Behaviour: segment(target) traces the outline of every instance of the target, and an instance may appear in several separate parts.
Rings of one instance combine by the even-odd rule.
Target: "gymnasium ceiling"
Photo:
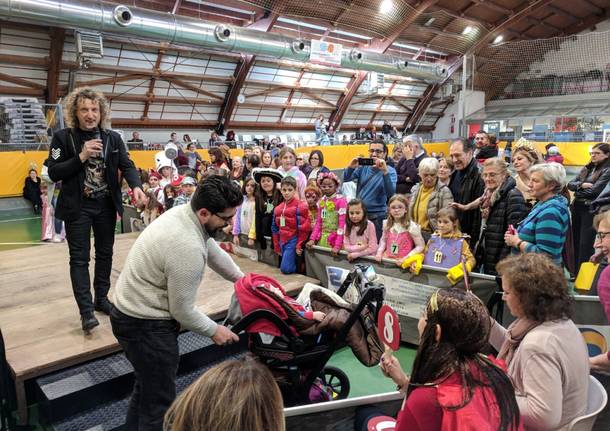
[[[321,113],[346,130],[373,124],[379,126],[386,120],[400,128],[432,130],[452,99],[450,92],[441,91],[441,85],[429,85],[422,81],[386,75],[383,89],[375,93],[366,92],[363,73],[225,53],[162,45],[155,42],[104,36],[104,58],[96,61],[87,70],[78,70],[72,30],[3,23],[0,32],[0,95],[25,95],[55,102],[65,94],[71,78],[77,85],[90,84],[101,88],[112,101],[114,127],[131,128],[214,128],[223,117],[227,128],[301,130]],[[240,26],[309,39],[322,39],[353,47],[424,61],[445,63],[452,74],[459,69],[465,54],[485,55],[499,35],[506,41],[543,39],[574,34],[594,28],[597,23],[610,19],[610,0],[242,0],[128,0],[122,4]],[[236,97],[242,93],[246,100],[239,104]]]

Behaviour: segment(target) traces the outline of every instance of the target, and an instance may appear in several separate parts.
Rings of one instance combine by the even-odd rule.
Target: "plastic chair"
[[[606,391],[600,382],[594,376],[589,376],[589,385],[588,392],[587,409],[585,414],[571,421],[568,427],[568,431],[591,431],[596,420],[601,411],[607,406],[608,396]]]

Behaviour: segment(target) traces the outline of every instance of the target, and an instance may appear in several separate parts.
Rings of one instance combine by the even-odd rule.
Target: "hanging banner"
[[[328,42],[321,40],[311,40],[310,62],[320,64],[332,66],[341,66],[342,49],[342,45],[340,44]]]

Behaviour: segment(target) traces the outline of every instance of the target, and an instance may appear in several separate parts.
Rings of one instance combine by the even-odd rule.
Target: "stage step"
[[[129,402],[130,390],[129,393],[120,399],[96,405],[96,406],[63,419],[52,424],[51,429],[55,431],[119,431],[125,430],[124,425]],[[229,354],[213,362],[207,364],[185,374],[181,375],[177,378],[176,385],[177,393],[181,392],[193,382],[208,369],[221,362],[228,359],[236,359],[245,355],[245,350],[240,353]]]
[[[112,404],[123,398],[128,397],[131,392],[133,384],[133,368],[122,352],[46,375],[35,380],[41,411],[47,423],[56,423],[70,417],[106,404]],[[245,339],[240,343],[232,346],[222,347],[216,346],[209,338],[190,332],[180,333],[179,340],[180,362],[178,372],[179,376],[188,374],[206,365],[232,354],[246,349]]]

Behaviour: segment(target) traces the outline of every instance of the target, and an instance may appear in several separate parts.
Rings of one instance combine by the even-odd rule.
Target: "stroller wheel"
[[[329,392],[332,396],[332,400],[344,399],[348,397],[350,389],[350,383],[347,374],[337,367],[331,366],[325,366],[320,377],[323,383],[329,390]]]

